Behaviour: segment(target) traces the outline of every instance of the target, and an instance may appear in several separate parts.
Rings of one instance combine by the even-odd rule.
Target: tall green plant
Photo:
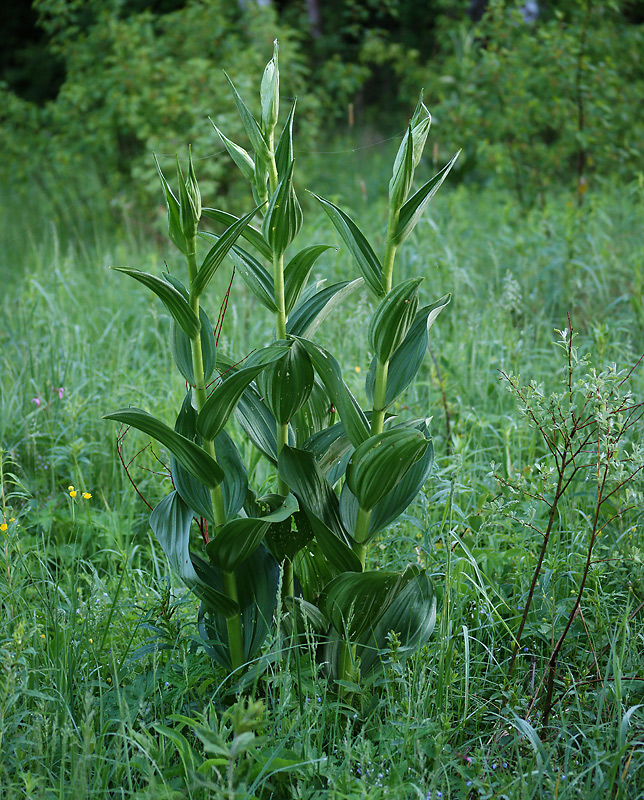
[[[130,269],[119,269],[152,289],[172,315],[171,353],[189,388],[173,429],[140,409],[120,409],[106,417],[148,433],[170,451],[174,489],[154,510],[149,521],[173,568],[201,600],[200,629],[212,656],[235,670],[258,654],[276,608],[280,569],[290,624],[296,628],[304,616],[326,643],[325,657],[333,673],[346,679],[355,675],[355,659],[359,656],[363,673],[376,669],[392,629],[400,642],[399,654],[413,651],[432,634],[436,605],[430,579],[415,565],[401,573],[366,570],[367,543],[406,509],[426,480],[434,459],[426,419],[398,421],[386,411],[415,378],[427,347],[429,327],[449,301],[449,295],[419,309],[420,278],[394,283],[395,256],[453,165],[454,160],[412,195],[412,183],[430,127],[430,115],[420,99],[397,156],[389,189],[389,217],[384,255],[381,261],[355,223],[336,205],[318,198],[344,240],[361,276],[320,289],[307,283],[313,265],[329,246],[315,245],[292,251],[303,221],[293,182],[293,104],[278,136],[279,74],[277,45],[260,84],[261,115],[256,119],[231,81],[232,94],[251,146],[248,151],[216,129],[230,156],[250,185],[256,207],[240,218],[217,208],[203,208],[191,157],[186,176],[177,162],[178,194],[159,171],[167,205],[170,238],[186,258],[187,285],[167,274],[160,277]],[[274,317],[274,334],[266,345],[240,361],[221,353],[201,299],[226,255],[233,258],[252,293]],[[327,314],[365,283],[378,303],[368,329],[374,357],[365,387],[371,409],[364,410],[345,384],[337,358],[311,339]],[[246,435],[274,468],[274,491],[259,498],[248,485],[248,474],[228,429],[234,416]],[[203,555],[190,550],[190,531],[194,517],[204,518],[211,526]],[[202,216],[225,226],[221,235],[197,231]],[[201,258],[196,257],[199,237],[213,245]],[[208,392],[209,381],[218,373],[213,390]]]

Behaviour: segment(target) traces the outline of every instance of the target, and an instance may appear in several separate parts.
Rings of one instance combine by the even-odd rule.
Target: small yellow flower
[[[110,677],[107,678],[107,682],[109,685],[112,681],[112,678]]]
[[[88,492],[83,492],[82,497],[87,500],[92,498],[92,494]]]
[[[41,633],[40,638],[44,640],[46,639],[46,635]]]
[[[3,524],[0,524],[0,531],[4,532],[7,531],[8,527],[9,526],[5,523],[1,523]]]
[[[92,638],[88,638],[90,639],[88,640],[90,644],[93,644],[93,640]]]
[[[9,520],[9,522],[13,522],[15,521],[15,517],[10,517]]]
[[[77,491],[75,490],[71,490],[69,491],[69,495],[71,498],[75,498],[77,495]]]
[[[69,485],[68,487],[68,491],[73,491],[75,487],[73,485]]]
[[[355,372],[360,374],[361,370],[360,366],[356,366],[355,368]]]

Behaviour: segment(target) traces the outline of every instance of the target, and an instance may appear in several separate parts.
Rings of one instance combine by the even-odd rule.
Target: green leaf
[[[262,257],[270,261],[272,257],[271,251],[260,230],[248,224],[242,231],[241,236],[254,246],[255,248]],[[240,219],[234,215],[221,210],[210,208],[202,208],[202,215],[216,221],[230,226]],[[212,237],[215,235],[205,232],[200,234],[205,237]]]
[[[319,596],[327,584],[340,572],[333,568],[316,540],[312,540],[296,554],[293,560],[294,568],[302,589],[302,593],[306,601],[312,603],[317,603]]]
[[[448,294],[433,303],[419,310],[401,345],[396,349],[390,359],[387,378],[386,397],[386,408],[391,405],[413,381],[422,363],[429,341],[428,332],[441,311],[451,300],[452,295]],[[366,380],[366,392],[369,402],[373,403],[373,393],[375,381],[377,358],[373,357]]]
[[[325,428],[312,435],[302,444],[302,448],[313,453],[322,472],[326,475],[332,467],[336,466],[347,452],[353,451],[354,447],[346,434],[343,424],[340,422]]]
[[[296,554],[312,540],[314,535],[313,530],[304,511],[300,510],[281,523],[272,524],[266,534],[266,543],[270,550],[280,563],[285,559],[293,560]]]
[[[459,155],[460,150],[444,168],[420,188],[401,208],[397,230],[393,241],[397,245],[403,242],[413,230],[431,200],[440,187],[450,171]]]
[[[181,498],[194,512],[198,516],[203,517],[214,525],[214,519],[211,496],[207,487],[186,470],[175,457],[171,455],[171,470],[172,478],[175,489]],[[177,433],[185,437],[191,441],[195,441],[196,435],[196,423],[197,413],[192,404],[192,391],[188,391],[185,397],[174,428]],[[195,443],[200,446],[200,440]]]
[[[423,102],[423,92],[421,91],[419,99],[410,123],[412,131],[413,147],[414,169],[417,167],[421,159],[431,124],[431,116],[427,108]]]
[[[243,124],[252,146],[258,156],[267,164],[270,160],[270,153],[265,139],[260,127],[254,117],[245,104],[228,75],[224,72],[233,92],[233,97]]]
[[[168,426],[144,411],[136,408],[126,408],[105,415],[104,419],[111,419],[123,424],[131,426],[149,435],[164,445],[191,474],[207,486],[213,488],[219,485],[223,478],[223,473],[216,461],[192,441],[174,431]]]
[[[320,202],[347,246],[354,258],[361,274],[368,285],[377,297],[383,297],[385,293],[384,286],[382,282],[382,267],[375,253],[364,235],[350,217],[336,205],[312,193],[315,198]]]
[[[249,558],[244,561],[235,572],[238,601],[241,613],[244,659],[248,662],[257,656],[265,639],[272,622],[277,602],[277,593],[279,577],[279,565],[264,545],[260,545]],[[205,650],[229,671],[231,664],[228,646],[228,637],[225,615],[212,613],[202,606],[198,621],[200,634],[204,640]]]
[[[311,393],[303,406],[291,420],[296,436],[296,441],[299,446],[317,432],[328,427],[334,419],[334,410],[327,392],[322,383],[315,377]]]
[[[306,282],[313,266],[318,257],[325,251],[332,248],[328,245],[313,245],[302,250],[295,255],[284,269],[285,295],[285,301],[286,313],[289,314],[295,305],[301,293],[302,288]]]
[[[401,282],[390,291],[380,303],[373,315],[368,330],[369,341],[378,359],[382,363],[387,362],[396,349],[401,345],[414,320],[418,306],[418,291],[422,278],[416,278]]]
[[[393,598],[401,582],[401,576],[395,572],[378,570],[362,572],[347,572],[339,575],[326,586],[320,600],[320,607],[337,632],[353,641],[365,631],[373,627],[380,615]]]
[[[306,515],[320,549],[329,565],[336,573],[347,572],[362,572],[362,563],[351,547],[310,510],[305,508]]]
[[[194,296],[199,297],[206,288],[218,268],[229,251],[261,206],[257,206],[256,208],[232,224],[218,239],[216,243],[207,254],[192,284],[191,291]]]
[[[200,575],[195,568],[195,563],[201,566],[199,557],[190,552],[189,546],[190,527],[194,512],[184,503],[176,492],[172,492],[155,507],[150,517],[150,525],[164,552],[172,569],[176,572],[189,589],[193,591],[209,608],[225,616],[231,616],[238,612],[238,606],[219,590],[215,580],[207,580],[213,576],[208,570],[200,569]]]
[[[407,198],[413,182],[414,172],[414,157],[413,138],[411,125],[409,125],[396,156],[393,169],[393,174],[389,184],[389,198],[390,206],[396,209],[400,209]]]
[[[396,428],[371,437],[356,448],[349,461],[346,471],[346,480],[350,490],[357,498],[362,509],[370,510],[389,492],[394,488],[416,461],[421,458],[429,444],[419,430],[405,428]]]
[[[343,380],[340,366],[333,356],[325,350],[312,342],[304,339],[300,340],[308,352],[314,367],[326,389],[335,407],[338,411],[346,432],[351,442],[356,446],[367,439],[369,435],[369,427],[366,417]]]
[[[309,355],[304,347],[296,340],[291,343],[287,353],[284,357],[268,365],[258,380],[258,386],[266,403],[279,424],[287,424],[309,398],[314,382],[314,372]]]
[[[262,121],[262,128],[265,136],[268,137],[274,129],[277,123],[279,112],[279,79],[278,56],[278,44],[275,40],[273,57],[267,64],[265,68],[261,83],[260,92],[262,111],[261,117]]]
[[[191,340],[173,319],[171,323],[170,340],[170,349],[175,363],[185,380],[191,385],[195,384],[193,368]],[[200,332],[204,377],[206,382],[210,380],[216,365],[216,344],[213,329],[209,317],[204,309],[200,306],[199,313],[199,318],[201,326]],[[163,273],[163,277],[188,300],[188,292],[181,282],[168,273]]]
[[[396,651],[396,658],[403,659],[420,649],[429,639],[435,626],[436,618],[436,600],[432,582],[426,574],[416,574],[397,591],[394,597],[371,629],[365,632],[361,638],[357,651],[360,661],[361,674],[365,676],[381,669],[386,661],[385,657],[390,650],[387,637],[393,630],[398,636],[400,644]]]
[[[277,171],[280,178],[284,177],[287,173],[293,161],[293,119],[297,100],[294,98],[290,111],[281,133],[275,153],[275,158]]]
[[[293,495],[289,494],[284,500],[283,504],[269,514],[259,518],[241,518],[226,522],[217,533],[216,537],[210,541],[206,548],[209,557],[213,563],[225,572],[232,572],[257,549],[267,532],[271,524],[284,521],[299,509],[297,501]]]
[[[242,395],[238,403],[236,411],[236,418],[244,431],[251,441],[275,466],[277,462],[277,446],[276,437],[277,423],[271,412],[253,387],[249,386]],[[289,425],[288,438],[289,445],[295,445],[295,438]]]
[[[281,256],[289,245],[297,235],[301,227],[303,217],[301,208],[294,191],[292,183],[293,169],[293,163],[289,168],[272,195],[262,225],[262,232],[273,252],[274,256]]]
[[[312,453],[285,445],[280,452],[278,462],[278,470],[279,474],[297,498],[302,509],[309,511],[320,520],[338,537],[346,544],[350,545],[351,541],[345,530],[340,517],[338,499],[332,488],[319,468]]]
[[[168,217],[168,227],[170,239],[185,256],[188,250],[185,236],[182,229],[180,208],[179,204],[161,170],[155,154],[154,158],[157,170],[164,192]]]
[[[193,339],[198,335],[200,328],[199,318],[179,291],[178,291],[167,281],[152,274],[133,269],[116,267],[112,267],[112,269],[130,276],[144,285],[156,294],[179,325],[189,338]]]
[[[286,348],[271,346],[252,355],[257,357],[254,364],[248,359],[249,365],[230,372],[223,377],[222,383],[213,390],[200,411],[197,420],[197,430],[206,439],[213,439],[224,427],[245,390],[254,379],[272,360],[283,358],[286,353]]]
[[[257,298],[267,309],[273,313],[277,313],[277,307],[274,301],[274,296],[275,292],[273,279],[269,272],[255,259],[250,254],[235,245],[232,249],[233,253],[239,260],[239,271],[245,283]]]
[[[428,446],[423,455],[410,468],[401,480],[374,506],[370,515],[367,542],[393,522],[406,510],[416,497],[428,478],[434,464],[434,451],[426,423],[423,427],[423,433],[428,441]],[[340,511],[343,522],[347,530],[354,531],[359,507],[358,501],[345,481],[340,498]]]
[[[178,155],[176,155],[176,167],[179,186],[179,195],[180,217],[182,229],[186,238],[187,243],[191,242],[196,233],[201,211],[201,198],[192,163],[192,158],[190,152],[189,161],[189,169],[192,173],[187,180],[183,176]]]
[[[229,519],[238,513],[245,501],[248,490],[248,480],[246,468],[234,443],[226,431],[222,430],[214,439],[216,458],[224,473],[224,478],[221,484],[226,518]]]
[[[286,327],[288,333],[294,336],[300,336],[304,338],[310,338],[333,309],[339,305],[351,294],[364,283],[362,277],[354,280],[338,283],[323,289],[296,307],[289,318]]]
[[[209,117],[210,122],[222,141],[231,158],[246,180],[252,183],[255,179],[255,170],[253,160],[245,149],[236,144],[225,136]]]

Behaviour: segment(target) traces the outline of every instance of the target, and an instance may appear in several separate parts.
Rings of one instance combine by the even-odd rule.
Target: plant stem
[[[203,407],[207,398],[201,341],[201,336],[199,332],[191,342],[195,399],[198,413]],[[241,623],[241,618],[238,613],[226,620],[231,658],[233,669],[240,667],[244,662]],[[211,489],[213,512],[216,530],[226,522],[226,516],[221,485]],[[189,251],[186,256],[189,277],[191,286],[197,274],[196,254],[196,234],[190,243]],[[229,598],[237,603],[237,592],[235,574],[223,572],[224,591]],[[203,438],[202,447],[211,458],[216,461],[214,440]],[[190,293],[190,305],[195,314],[199,317],[199,297]]]

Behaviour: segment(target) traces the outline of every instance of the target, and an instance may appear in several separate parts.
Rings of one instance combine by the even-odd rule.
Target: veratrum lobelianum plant
[[[368,543],[402,514],[417,495],[433,467],[433,450],[426,419],[399,420],[386,412],[414,379],[427,349],[429,328],[449,301],[449,295],[419,309],[420,277],[394,284],[394,258],[457,158],[412,195],[413,178],[430,128],[430,115],[420,99],[397,154],[389,187],[389,213],[382,261],[352,219],[333,203],[318,197],[357,265],[360,276],[323,288],[307,281],[315,262],[330,246],[317,244],[298,251],[291,248],[302,226],[302,212],[293,187],[293,103],[276,142],[279,107],[278,44],[261,80],[261,118],[255,118],[231,83],[232,93],[252,148],[249,152],[218,131],[224,146],[252,189],[255,207],[242,217],[202,205],[191,156],[185,176],[177,159],[178,195],[159,170],[168,210],[169,237],[186,258],[187,284],[166,273],[161,277],[128,268],[118,269],[152,289],[171,314],[170,352],[189,387],[173,428],[137,407],[108,413],[107,418],[143,431],[170,450],[173,489],[152,512],[149,522],[173,569],[200,600],[199,629],[209,653],[224,666],[235,671],[257,656],[274,617],[280,580],[291,631],[306,623],[319,636],[330,673],[345,680],[377,670],[391,630],[400,640],[399,654],[411,653],[430,637],[435,621],[435,597],[429,577],[414,564],[402,572],[365,570]],[[232,258],[253,295],[274,317],[274,339],[241,361],[221,353],[201,299],[225,257]],[[337,359],[311,339],[327,314],[365,283],[377,304],[367,332],[374,355],[365,385],[369,409],[363,409],[346,385]],[[275,469],[274,492],[259,497],[248,484],[248,473],[228,429],[234,421]],[[198,554],[190,546],[193,519],[206,520],[205,548]],[[202,217],[227,227],[218,235],[197,230]],[[196,257],[200,239],[212,244],[204,256]]]

